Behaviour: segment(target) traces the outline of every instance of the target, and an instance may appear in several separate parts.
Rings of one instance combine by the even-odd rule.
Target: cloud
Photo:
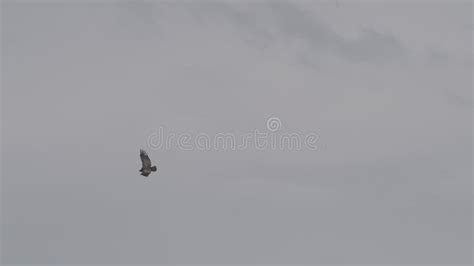
[[[433,5],[424,3],[415,13],[411,2],[398,9],[361,5],[362,17],[349,11],[345,22],[354,25],[352,35],[345,35],[336,22],[340,17],[327,18],[319,7],[294,3],[180,3],[113,4],[16,4],[2,9],[2,141],[2,230],[3,261],[10,263],[285,263],[390,263],[469,262],[471,257],[472,110],[445,104],[444,90],[467,99],[472,92],[472,69],[452,67],[440,60],[438,65],[385,65],[406,57],[413,58],[413,42],[428,47],[425,28],[434,32],[434,39],[449,33],[457,25],[447,16],[442,28],[432,24],[439,21],[437,16],[425,17]],[[138,149],[146,144],[148,136],[161,125],[173,132],[236,133],[265,128],[265,120],[275,115],[282,120],[282,132],[316,132],[319,150],[298,152],[249,150],[241,152],[196,152],[150,150],[149,154],[159,167],[159,175],[147,180],[140,178]],[[416,29],[399,14],[411,13],[423,30]],[[461,38],[445,46],[451,52],[465,46]],[[443,14],[459,17],[459,12],[441,10]]]
[[[314,58],[314,54],[321,55],[328,53],[354,63],[362,62],[371,63],[390,63],[407,54],[407,49],[400,40],[388,32],[380,32],[374,29],[363,29],[357,38],[343,37],[322,21],[314,14],[302,9],[297,4],[278,2],[280,3],[236,4],[216,3],[193,6],[190,10],[194,17],[202,23],[224,22],[238,31],[243,36],[249,37],[250,42],[263,47],[274,46],[284,44],[290,45],[295,42],[303,42],[307,49],[292,52],[299,55],[303,52],[307,58]]]

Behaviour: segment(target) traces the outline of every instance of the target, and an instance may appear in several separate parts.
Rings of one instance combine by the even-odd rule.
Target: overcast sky
[[[413,263],[470,264],[472,248],[472,58],[472,1],[339,1],[259,2],[230,1],[170,2],[87,1],[64,4],[49,2],[38,3],[2,0],[1,59],[2,93],[2,262],[11,264],[172,263]],[[268,117],[277,117],[282,121],[281,133],[317,133],[317,150],[285,151],[247,149],[239,151],[192,151],[153,149],[148,138],[161,127],[173,132],[244,134],[256,130],[265,131]],[[146,149],[159,171],[146,178],[140,176],[139,148]]]

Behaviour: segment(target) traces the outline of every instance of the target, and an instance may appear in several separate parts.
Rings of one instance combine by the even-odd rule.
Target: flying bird
[[[148,155],[144,150],[140,149],[140,158],[142,163],[142,167],[139,171],[141,172],[141,175],[147,177],[152,172],[156,172],[157,170],[156,166],[152,166],[151,160],[150,159]]]

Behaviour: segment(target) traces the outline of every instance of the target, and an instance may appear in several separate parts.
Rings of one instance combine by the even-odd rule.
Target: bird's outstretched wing
[[[143,169],[147,169],[151,168],[151,161],[148,155],[144,150],[140,150],[140,156],[142,163],[142,167]]]

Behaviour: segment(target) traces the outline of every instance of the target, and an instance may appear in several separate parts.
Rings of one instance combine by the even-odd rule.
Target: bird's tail
[[[157,167],[156,166],[152,166],[151,169],[151,171],[155,172],[156,170],[157,172]]]

